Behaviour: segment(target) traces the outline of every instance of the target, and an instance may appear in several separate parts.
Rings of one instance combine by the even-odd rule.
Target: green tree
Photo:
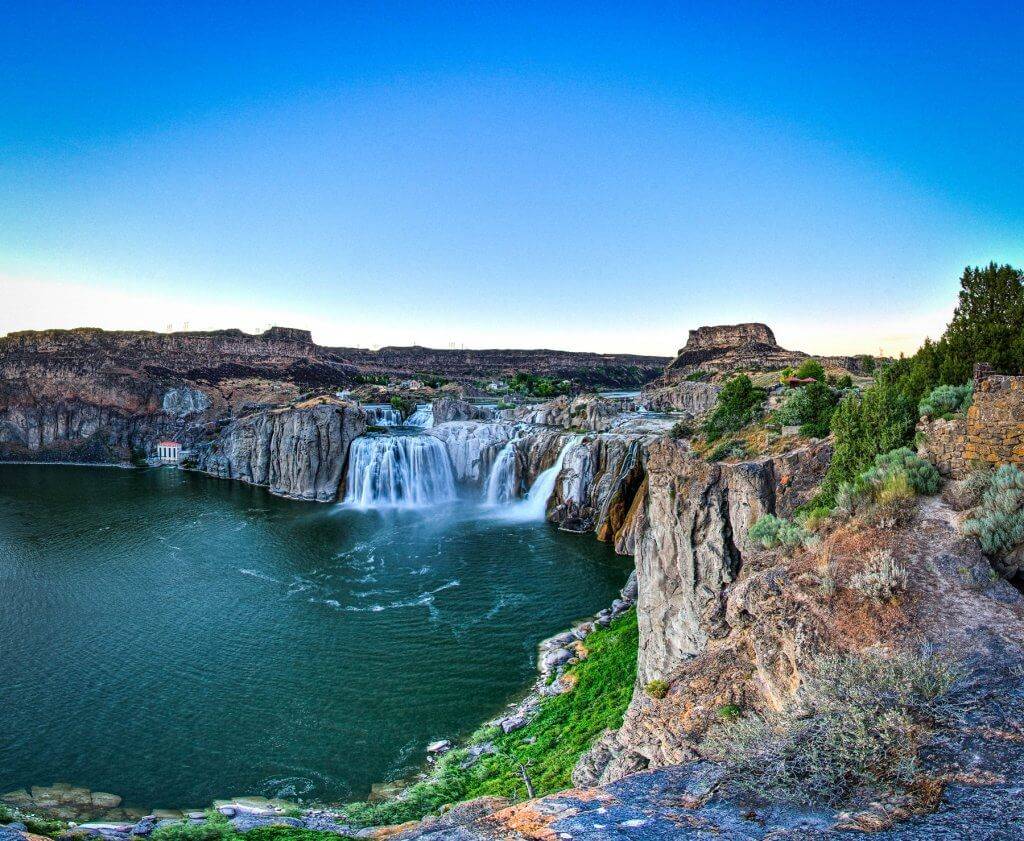
[[[795,373],[796,377],[802,379],[812,378],[821,382],[825,381],[826,375],[823,365],[817,359],[808,359],[799,366]]]
[[[755,387],[747,375],[739,375],[729,380],[723,387],[717,398],[716,407],[706,422],[703,429],[705,436],[709,442],[716,440],[726,433],[737,431],[754,419],[755,415],[767,396],[764,389]]]
[[[831,504],[840,485],[851,481],[860,473],[872,465],[876,456],[902,447],[910,443],[917,418],[916,403],[903,393],[895,383],[884,379],[861,394],[849,394],[840,402],[831,420],[831,427],[835,436],[834,451],[828,472],[822,485],[822,496],[824,501]]]
[[[969,380],[974,362],[987,362],[1003,373],[1019,373],[1024,367],[1024,273],[1008,265],[1000,265],[993,262],[983,268],[965,268],[962,276],[958,305],[944,337],[948,349],[941,363],[940,374],[942,381],[952,385]]]

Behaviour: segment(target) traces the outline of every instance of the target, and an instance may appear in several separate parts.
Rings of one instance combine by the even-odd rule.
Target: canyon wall
[[[194,455],[196,468],[219,478],[234,479],[251,484],[267,486],[276,495],[303,500],[325,502],[337,499],[351,442],[366,431],[366,415],[356,406],[338,401],[320,400],[288,407],[262,411],[236,420],[227,425],[214,440],[196,448]]]

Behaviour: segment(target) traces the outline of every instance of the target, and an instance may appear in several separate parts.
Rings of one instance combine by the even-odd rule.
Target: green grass
[[[631,697],[636,675],[638,632],[635,610],[631,610],[606,629],[598,629],[584,641],[589,653],[586,659],[566,671],[578,681],[570,692],[545,699],[536,717],[525,727],[506,735],[496,728],[483,728],[472,735],[467,744],[443,756],[430,778],[414,785],[401,798],[377,804],[353,803],[343,809],[347,819],[359,824],[372,825],[392,824],[421,818],[446,804],[488,795],[500,795],[517,801],[528,797],[520,766],[524,765],[537,797],[571,786],[571,772],[580,757],[606,728],[619,728]],[[469,768],[463,768],[468,746],[492,741],[497,753],[485,756]]]

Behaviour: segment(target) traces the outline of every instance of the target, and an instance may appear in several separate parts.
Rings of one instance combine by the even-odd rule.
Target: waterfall
[[[363,508],[402,507],[419,507],[453,500],[457,497],[452,468],[444,443],[432,436],[408,435],[361,436],[353,442],[350,452],[344,503]]]
[[[434,427],[434,421],[432,404],[418,404],[413,414],[409,416],[405,423],[406,426],[428,429]]]
[[[389,405],[381,404],[370,404],[362,407],[367,417],[368,424],[373,425],[387,427],[398,426],[402,425],[402,416],[399,410]]]
[[[581,436],[573,434],[563,446],[554,464],[549,468],[541,472],[536,478],[531,486],[527,497],[513,507],[515,519],[527,521],[544,520],[547,510],[547,505],[568,452],[580,442]]]
[[[490,506],[508,503],[516,499],[517,491],[515,440],[510,440],[499,452],[487,478],[485,489],[485,501]]]

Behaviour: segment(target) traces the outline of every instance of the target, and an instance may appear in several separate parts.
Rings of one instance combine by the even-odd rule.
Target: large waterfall
[[[454,500],[457,496],[452,467],[444,444],[436,438],[426,435],[383,435],[359,437],[353,442],[350,453],[346,485],[345,503],[363,508],[396,507],[416,507]]]
[[[405,421],[405,426],[420,428],[432,428],[434,425],[433,409],[431,404],[418,404],[413,413]]]
[[[547,505],[568,452],[580,442],[581,436],[573,434],[563,446],[554,464],[549,468],[541,472],[536,478],[530,488],[527,497],[515,505],[511,507],[511,514],[515,519],[527,521],[544,520],[547,512]]]
[[[516,453],[515,440],[510,440],[499,452],[487,478],[485,489],[485,500],[488,505],[508,504],[517,498]]]

